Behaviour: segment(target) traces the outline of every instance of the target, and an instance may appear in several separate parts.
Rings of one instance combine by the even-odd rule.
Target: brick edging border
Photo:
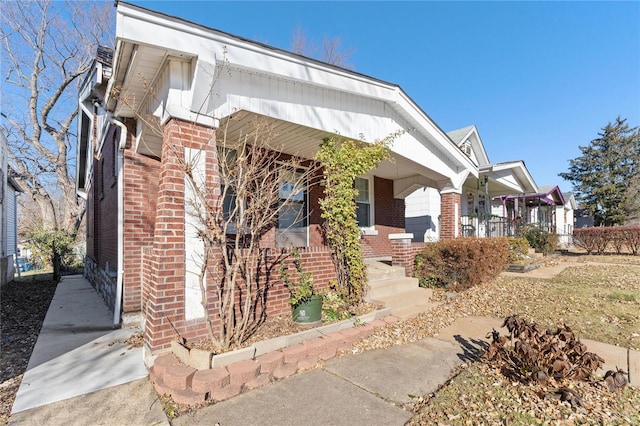
[[[259,355],[253,358],[207,369],[200,370],[185,364],[173,353],[166,353],[158,356],[149,372],[149,377],[157,393],[170,395],[174,402],[190,406],[210,401],[217,402],[231,398],[245,391],[261,387],[275,380],[280,380],[302,371],[314,368],[320,360],[327,360],[335,357],[338,352],[347,349],[355,342],[372,335],[375,330],[398,321],[397,317],[387,316],[360,326],[355,326],[323,335],[286,347]]]

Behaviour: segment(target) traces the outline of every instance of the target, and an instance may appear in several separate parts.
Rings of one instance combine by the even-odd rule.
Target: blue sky
[[[564,192],[573,189],[557,175],[568,170],[568,160],[580,156],[579,145],[587,145],[607,123],[621,115],[632,126],[640,126],[640,2],[328,2],[310,1],[306,2],[130,1],[135,4],[227,32],[289,50],[293,29],[299,24],[310,39],[321,40],[323,35],[341,37],[344,47],[356,49],[350,61],[358,72],[400,85],[445,132],[475,123],[492,162],[524,160],[538,185],[558,184]]]

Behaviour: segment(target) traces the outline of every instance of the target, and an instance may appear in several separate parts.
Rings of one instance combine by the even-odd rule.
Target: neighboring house
[[[574,229],[589,227],[593,227],[595,222],[594,218],[587,209],[577,208],[574,212]]]
[[[440,205],[439,237],[454,238],[460,234],[461,194],[468,179],[477,180],[480,172],[474,163],[399,86],[295,54],[123,2],[117,2],[116,51],[100,48],[93,69],[85,80],[79,98],[79,126],[77,193],[87,200],[87,256],[85,272],[114,311],[114,323],[120,323],[122,314],[142,313],[145,324],[145,343],[151,352],[168,347],[178,332],[189,339],[206,337],[205,318],[197,313],[201,292],[187,271],[188,260],[197,257],[200,249],[184,235],[187,216],[183,175],[171,157],[176,150],[215,157],[215,130],[233,116],[235,121],[228,136],[234,136],[258,116],[275,126],[282,152],[312,159],[324,137],[336,134],[363,141],[374,141],[401,129],[406,131],[391,146],[391,159],[358,180],[360,210],[361,242],[365,257],[391,257],[395,239],[405,236],[405,197],[426,185],[439,191]],[[325,286],[332,277],[331,257],[323,242],[318,201],[322,194],[321,185],[309,186],[302,201],[309,219],[296,239],[306,270],[316,273],[316,281]],[[282,284],[267,296],[270,314],[290,311]],[[218,179],[216,168],[204,166],[205,179]],[[161,126],[162,133],[155,133],[149,122]],[[276,238],[264,244],[278,247]]]
[[[15,263],[18,251],[17,246],[17,195],[23,191],[13,177],[14,172],[8,164],[8,158],[7,154],[8,144],[5,135],[0,132],[0,225],[0,285],[3,285],[12,280],[15,272]]]
[[[519,196],[511,196],[503,197],[502,200],[508,211],[518,210],[518,217],[521,218],[524,225],[535,225],[544,230],[550,233],[559,233],[558,222],[558,217],[559,211],[562,217],[562,227],[564,230],[564,215],[563,208],[567,203],[563,195],[558,186],[548,185],[550,186],[541,186],[536,193]]]
[[[577,208],[577,204],[573,192],[568,192],[562,194],[565,201],[564,205],[556,207],[556,233],[558,234],[559,238],[560,247],[564,249],[569,248],[574,243],[572,238],[575,220],[574,213]]]
[[[513,231],[514,220],[517,216],[517,210],[510,209],[501,201],[504,196],[537,192],[537,187],[523,161],[491,163],[476,127],[473,125],[447,133],[450,138],[471,161],[474,167],[474,173],[470,173],[463,185],[461,199],[461,219],[459,235],[480,237],[510,235]],[[406,197],[406,222],[407,232],[413,233],[413,242],[437,240],[441,234],[439,225],[441,197],[438,190],[425,186]]]

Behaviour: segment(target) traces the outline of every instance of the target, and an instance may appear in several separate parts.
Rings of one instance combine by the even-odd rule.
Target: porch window
[[[242,212],[238,211],[245,206],[243,201],[240,205],[237,199],[236,189],[233,180],[228,178],[232,175],[230,171],[234,169],[237,159],[237,151],[234,149],[218,147],[218,156],[220,167],[227,169],[221,173],[227,176],[226,180],[225,176],[221,176],[221,192],[223,196],[222,207],[223,219],[227,225],[227,233],[236,233],[236,216]]]
[[[356,178],[355,183],[355,188],[357,189],[358,193],[355,200],[357,208],[356,213],[356,218],[359,227],[371,227],[372,220],[371,219],[371,209],[370,186],[370,180],[367,178]]]
[[[225,221],[229,223],[233,218],[232,216],[235,208],[236,208],[236,194],[234,188],[231,186],[227,188],[226,185],[222,184],[221,190],[224,195],[223,204],[223,217]]]
[[[307,204],[307,183],[304,177],[305,172],[302,170],[281,170],[279,178],[280,180],[279,189],[280,209],[278,217],[278,224],[276,244],[277,247],[305,247],[308,245],[307,232]]]

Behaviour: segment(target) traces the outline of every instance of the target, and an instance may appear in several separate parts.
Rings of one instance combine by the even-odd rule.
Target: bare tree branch
[[[2,39],[2,56],[7,59],[6,83],[2,108],[2,129],[9,140],[12,161],[19,175],[16,179],[28,189],[40,210],[39,215],[45,226],[76,235],[85,212],[85,206],[76,199],[74,162],[68,157],[75,152],[76,136],[70,131],[77,119],[77,95],[82,75],[90,69],[98,43],[113,42],[114,10],[111,2],[83,2],[39,0],[27,2],[11,2],[3,4],[3,23],[0,34]]]
[[[291,45],[291,49],[294,53],[318,59],[329,64],[345,68],[352,69],[356,68],[349,61],[355,53],[355,48],[344,48],[340,37],[335,37],[323,36],[322,42],[319,49],[316,44],[309,40],[303,28],[298,23],[292,32]]]

